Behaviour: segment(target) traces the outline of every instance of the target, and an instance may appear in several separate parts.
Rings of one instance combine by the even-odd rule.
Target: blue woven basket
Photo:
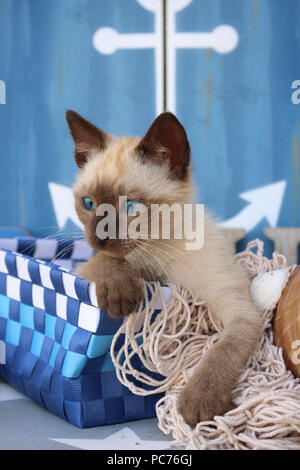
[[[81,428],[122,422],[155,416],[155,404],[162,395],[136,396],[118,381],[109,351],[113,336],[120,327],[122,320],[111,318],[107,312],[98,308],[94,285],[77,277],[69,271],[76,262],[88,259],[93,253],[84,241],[75,242],[73,248],[55,265],[49,261],[64,248],[69,248],[70,242],[27,238],[0,239],[0,340],[4,341],[6,348],[6,363],[0,366],[0,374],[3,379],[45,408]],[[137,358],[135,366],[138,370],[141,366]],[[124,339],[120,337],[119,348]]]

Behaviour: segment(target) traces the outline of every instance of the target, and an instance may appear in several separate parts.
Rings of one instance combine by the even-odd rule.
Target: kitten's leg
[[[79,276],[91,282],[95,282],[96,286],[96,293],[99,307],[108,311],[111,316],[116,317],[126,316],[133,312],[143,297],[143,288],[142,281],[134,269],[125,259],[112,257],[102,253],[98,253],[88,261],[79,265],[76,272]]]
[[[232,408],[232,391],[249,358],[254,351],[261,333],[262,323],[262,318],[250,300],[248,282],[242,268],[234,263],[224,252],[218,254],[211,252],[205,263],[205,253],[200,264],[201,268],[193,272],[193,278],[187,279],[179,279],[178,282],[196,292],[201,292],[202,297],[207,300],[209,310],[222,322],[224,328],[218,341],[202,358],[199,364],[179,398],[178,409],[188,423],[193,427],[200,421],[212,419],[216,415],[221,415]]]
[[[232,391],[251,354],[254,350],[258,340],[261,329],[261,321],[249,304],[249,315],[254,314],[252,319],[243,318],[237,315],[232,321],[226,325],[219,340],[203,357],[188,383],[180,395],[178,403],[178,409],[187,423],[194,427],[199,422],[213,419],[214,416],[223,414],[234,406],[232,400]]]

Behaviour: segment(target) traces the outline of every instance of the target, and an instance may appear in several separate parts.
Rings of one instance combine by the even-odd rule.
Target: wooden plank
[[[284,255],[287,259],[287,265],[298,264],[298,248],[300,241],[300,228],[293,228],[281,227],[271,228],[269,227],[264,229],[264,235],[274,242],[274,250]]]
[[[236,251],[236,245],[237,241],[238,241],[245,237],[246,233],[246,231],[242,228],[223,228],[222,231],[230,247],[230,251],[234,254]]]

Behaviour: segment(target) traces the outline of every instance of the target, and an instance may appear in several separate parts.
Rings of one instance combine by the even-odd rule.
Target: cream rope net
[[[285,367],[281,350],[274,345],[271,324],[275,305],[263,312],[264,325],[260,341],[246,369],[241,376],[233,392],[234,401],[236,408],[228,412],[223,416],[216,416],[212,421],[200,422],[193,431],[185,422],[176,407],[177,398],[202,356],[218,340],[222,325],[217,325],[207,309],[205,301],[196,300],[188,291],[171,285],[172,298],[167,302],[163,294],[163,288],[157,283],[145,283],[145,303],[139,307],[138,312],[130,316],[115,335],[111,348],[111,355],[120,381],[137,395],[146,395],[161,392],[166,394],[157,402],[156,407],[159,428],[166,434],[172,434],[173,440],[171,446],[178,449],[300,449],[300,380],[295,378]],[[244,266],[251,281],[257,274],[286,267],[286,259],[275,252],[271,261],[263,256],[263,242],[256,240],[248,244],[246,251],[236,255],[236,260]],[[119,335],[125,335],[124,345],[118,351],[116,347]],[[143,366],[142,371],[137,371],[133,364],[137,355]],[[155,306],[158,299],[162,305],[161,311],[155,317]],[[158,373],[154,378],[149,375],[149,371]],[[256,247],[256,253],[250,250]]]

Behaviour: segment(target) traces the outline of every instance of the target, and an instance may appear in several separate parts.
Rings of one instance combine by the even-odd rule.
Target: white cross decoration
[[[201,33],[196,32],[182,33],[176,32],[176,13],[189,5],[194,0],[167,0],[166,5],[167,10],[166,15],[167,39],[166,48],[166,73],[167,95],[166,107],[168,111],[176,113],[176,49],[195,49],[210,48],[219,53],[228,53],[235,49],[238,43],[238,33],[232,26],[226,25],[217,26],[213,31]],[[95,32],[93,38],[93,44],[96,50],[103,54],[111,54],[121,49],[155,49],[156,100],[156,114],[163,112],[164,67],[163,54],[163,12],[161,0],[137,0],[138,3],[146,9],[154,13],[155,17],[155,25],[153,33],[142,33],[120,34],[115,29],[107,27],[102,27]]]

